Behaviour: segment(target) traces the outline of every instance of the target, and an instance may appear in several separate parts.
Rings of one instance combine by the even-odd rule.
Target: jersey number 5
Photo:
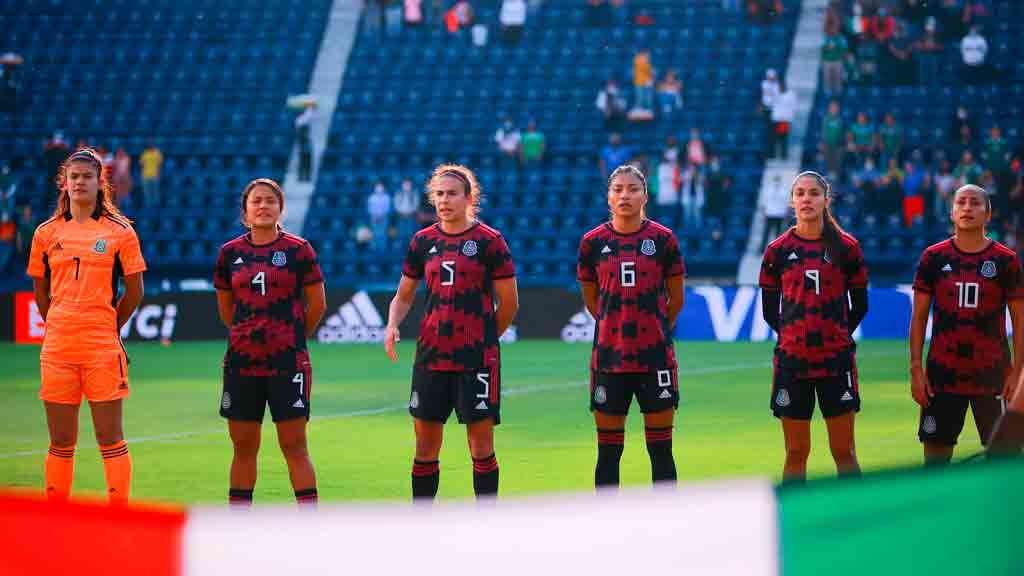
[[[441,262],[442,277],[441,286],[453,286],[455,277],[455,261],[451,260],[446,260]]]
[[[265,287],[265,271],[260,271],[253,277],[251,281],[252,285],[258,285],[260,294],[265,296],[266,292]]]

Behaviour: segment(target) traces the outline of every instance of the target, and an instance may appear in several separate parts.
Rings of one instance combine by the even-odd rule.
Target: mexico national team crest
[[[230,408],[232,403],[231,396],[226,390],[223,394],[221,404],[222,408],[226,410]]]
[[[107,241],[104,239],[97,239],[94,245],[94,251],[99,254],[105,254],[107,247]]]
[[[781,407],[786,407],[790,405],[790,397],[787,390],[783,388],[778,391],[775,401],[777,405]]]
[[[419,404],[419,397],[417,391],[413,391],[411,397],[409,404],[409,407],[414,409],[418,408]]]
[[[997,273],[996,266],[994,262],[990,260],[983,261],[983,263],[980,270],[980,274],[984,277],[990,279],[995,277]]]
[[[643,240],[640,249],[641,253],[647,256],[653,256],[656,252],[656,246],[654,240],[648,238]]]
[[[604,404],[607,400],[607,392],[605,387],[601,385],[595,386],[594,397],[594,402],[597,404]]]
[[[922,430],[927,434],[933,434],[937,431],[937,426],[936,419],[931,415],[926,416],[922,424]]]
[[[468,257],[476,256],[478,250],[477,243],[473,240],[468,240],[463,244],[462,251],[463,254]]]
[[[283,267],[287,262],[287,258],[285,252],[281,251],[275,251],[272,256],[272,264],[278,267]]]

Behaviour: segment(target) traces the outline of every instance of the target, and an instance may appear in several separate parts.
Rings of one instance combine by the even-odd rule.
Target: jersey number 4
[[[252,278],[251,283],[254,286],[259,285],[259,291],[261,295],[266,295],[265,282],[265,271],[260,271]]]

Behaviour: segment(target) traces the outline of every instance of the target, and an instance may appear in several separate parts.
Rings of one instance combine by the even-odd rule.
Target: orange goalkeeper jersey
[[[121,217],[95,214],[83,223],[74,222],[69,212],[40,223],[33,238],[27,274],[36,278],[49,278],[51,301],[46,320],[46,329],[40,357],[64,363],[88,363],[100,353],[121,350],[115,309],[119,278],[144,271],[146,267],[141,252],[138,238],[130,224]]]

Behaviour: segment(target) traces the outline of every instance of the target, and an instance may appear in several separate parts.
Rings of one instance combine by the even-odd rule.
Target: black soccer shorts
[[[928,407],[920,409],[918,437],[922,443],[936,443],[948,446],[955,446],[964,426],[967,409],[970,404],[981,443],[987,445],[996,421],[1005,409],[1002,398],[996,395],[968,396],[939,391],[931,398]]]
[[[492,418],[495,425],[500,424],[500,367],[492,367],[468,371],[448,372],[414,368],[409,403],[409,412],[413,417],[421,420],[445,423],[454,408],[460,424],[469,424]]]
[[[255,376],[243,375],[227,366],[224,367],[220,415],[230,420],[263,422],[265,407],[269,404],[272,420],[278,422],[298,418],[309,419],[311,400],[312,372],[309,361],[299,362],[301,368],[293,372],[287,372],[274,376]]]
[[[677,371],[674,367],[650,372],[634,373],[609,373],[591,371],[590,410],[612,415],[627,415],[634,395],[642,413],[654,413],[678,408],[679,398]]]
[[[861,402],[857,385],[857,373],[855,368],[841,373],[819,378],[798,378],[790,371],[775,369],[770,405],[775,417],[802,420],[810,420],[814,414],[815,396],[824,418],[836,417],[851,412],[859,412]]]

